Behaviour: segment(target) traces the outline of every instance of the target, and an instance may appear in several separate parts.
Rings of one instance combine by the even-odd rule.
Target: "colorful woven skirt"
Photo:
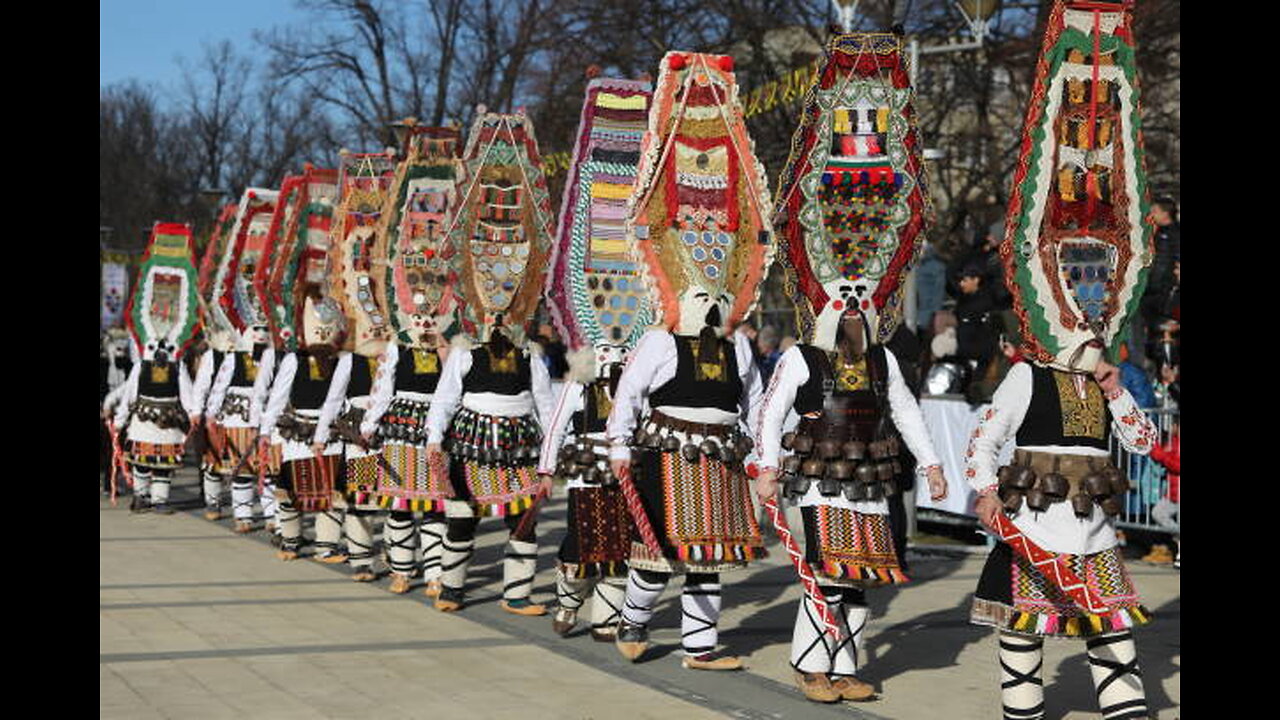
[[[822,583],[826,580],[862,588],[909,582],[902,570],[893,543],[888,515],[866,514],[843,508],[819,505],[801,508],[806,542],[806,558]]]
[[[1006,543],[997,543],[988,558],[978,585],[971,614],[971,622],[1020,634],[1049,637],[1087,637],[1120,631],[1149,622],[1151,613],[1141,602],[1133,586],[1118,549],[1113,548],[1089,555],[1063,555],[1070,567],[1102,600],[1109,610],[1104,614],[1098,615],[1087,612]]]
[[[455,416],[449,429],[447,450],[451,456],[450,471],[459,499],[468,501],[477,506],[477,514],[503,517],[522,512],[530,506],[538,484],[536,468],[541,436],[539,425],[532,416],[496,416],[482,414],[463,408]]]
[[[182,466],[184,454],[184,445],[180,443],[153,443],[131,440],[127,444],[125,450],[127,462],[139,466],[160,469],[174,469]]]
[[[579,578],[602,577],[621,577],[627,574],[627,561],[631,548],[631,520],[620,486],[576,488],[569,491],[566,535],[561,544],[558,557],[565,576]]]
[[[751,499],[750,483],[745,474],[731,471],[721,462],[702,456],[695,462],[687,461],[680,452],[634,451],[638,453],[639,462],[633,464],[636,485],[648,516],[664,552],[663,558],[654,558],[636,534],[633,538],[631,565],[642,569],[666,572],[712,572],[743,567],[747,561],[765,556],[762,538]]]
[[[205,428],[206,446],[201,458],[202,467],[207,468],[215,472],[220,472],[219,467],[220,459],[225,450],[226,432],[222,424],[210,419],[206,419]]]
[[[378,480],[379,464],[375,455],[370,454],[360,457],[345,457],[345,494],[350,502],[359,505],[365,505],[371,501],[375,493]]]
[[[324,455],[319,458],[312,457],[284,462],[278,488],[286,493],[296,510],[303,512],[311,512],[327,510],[331,507],[335,490],[343,480],[339,476],[342,466],[340,455]]]
[[[258,432],[256,428],[250,427],[223,427],[224,440],[216,472],[225,475],[232,473],[240,466],[240,477],[252,477],[258,474],[259,459],[257,449],[255,445]],[[240,460],[247,452],[248,458],[241,467]]]
[[[447,477],[438,472],[432,472],[429,466],[427,453],[424,446],[398,443],[386,443],[382,449],[383,457],[399,477],[398,481],[379,463],[374,459],[375,487],[376,502],[380,507],[397,511],[432,511],[443,512],[444,502],[452,493]]]

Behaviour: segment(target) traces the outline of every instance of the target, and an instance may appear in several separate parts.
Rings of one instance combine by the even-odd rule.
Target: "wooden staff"
[[[838,641],[841,634],[839,624],[829,607],[818,585],[812,570],[794,538],[783,513],[778,507],[776,497],[772,496],[764,500],[763,505],[773,524],[774,528],[786,551],[790,557],[800,579],[805,593],[815,606],[827,632]]]

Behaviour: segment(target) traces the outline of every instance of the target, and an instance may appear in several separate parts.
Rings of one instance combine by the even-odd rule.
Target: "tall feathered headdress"
[[[775,253],[770,237],[771,215],[766,178],[746,128],[731,57],[671,51],[663,57],[650,111],[627,226],[663,325],[682,334],[698,334],[704,326],[720,330],[731,329],[747,315],[758,301],[760,286]]]
[[[197,288],[198,275],[193,258],[194,251],[191,230],[188,225],[176,223],[155,223],[126,312],[127,327],[142,360],[155,360],[162,351],[170,361],[178,361],[199,328]]]
[[[397,168],[387,211],[381,219],[374,254],[387,259],[386,266],[370,279],[373,297],[386,314],[399,342],[405,346],[433,349],[461,331],[459,316],[462,304],[457,271],[459,248],[450,243],[446,235],[446,224],[456,200],[457,185],[464,175],[459,155],[461,135],[457,128],[421,126],[408,121],[405,156]]]
[[[479,341],[487,341],[495,328],[501,326],[518,345],[524,338],[524,324],[531,319],[540,300],[552,242],[553,220],[550,201],[532,123],[521,111],[511,115],[490,113],[480,105],[464,151],[465,177],[459,184],[457,203],[446,227],[450,245],[458,249],[458,274],[466,302],[464,328]]]
[[[1025,123],[1000,253],[1020,324],[1024,355],[1037,362],[1067,370],[1090,371],[1108,347],[1114,355],[1124,338],[1125,322],[1140,301],[1153,254],[1134,43],[1131,31],[1130,2],[1066,2],[1058,0],[1050,13]]]
[[[570,170],[564,188],[558,235],[547,278],[546,297],[554,324],[570,350],[586,350],[594,359],[594,372],[601,372],[607,363],[620,362],[652,321],[652,305],[625,231],[627,204],[635,182],[653,85],[646,81],[594,78],[588,84]]]
[[[839,319],[849,312],[861,312],[872,340],[886,343],[902,320],[905,278],[922,251],[924,234],[932,216],[907,66],[900,37],[891,33],[853,33],[833,36],[826,48],[825,58],[804,98],[802,112],[776,197],[775,218],[785,250],[782,254],[787,292],[796,298],[799,331],[806,341],[829,350],[834,347]]]
[[[375,356],[380,353],[389,337],[386,312],[378,306],[373,283],[386,260],[385,255],[378,255],[377,228],[390,194],[395,171],[395,157],[389,153],[351,153],[343,151],[340,158],[339,183],[341,198],[332,223],[331,254],[332,272],[336,282],[333,294],[348,322],[347,347],[360,355]]]

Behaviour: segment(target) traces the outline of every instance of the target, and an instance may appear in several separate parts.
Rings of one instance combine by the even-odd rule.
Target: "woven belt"
[[[1057,472],[1066,478],[1070,487],[1069,495],[1073,495],[1078,491],[1083,478],[1092,472],[1100,472],[1111,465],[1109,457],[1061,454],[1015,449],[1013,464],[1029,467],[1039,475]]]
[[[687,421],[672,417],[656,410],[651,410],[648,420],[653,422],[660,428],[666,428],[686,433],[707,436],[724,437],[732,434],[736,428],[736,424],[716,424]]]

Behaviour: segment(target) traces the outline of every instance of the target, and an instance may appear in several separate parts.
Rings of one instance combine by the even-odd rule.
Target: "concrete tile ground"
[[[582,633],[564,640],[551,631],[549,618],[517,618],[499,610],[501,527],[497,520],[483,520],[465,611],[453,616],[432,611],[418,586],[406,597],[387,594],[385,578],[374,584],[352,583],[345,569],[302,560],[282,564],[262,535],[234,536],[228,520],[213,524],[198,517],[195,474],[185,471],[174,485],[174,497],[188,509],[170,516],[134,515],[103,500],[100,518],[100,715],[105,718],[414,718],[452,717],[593,719],[614,718],[866,718],[983,720],[1000,717],[995,635],[967,623],[968,606],[983,557],[913,556],[912,585],[872,591],[864,678],[878,687],[882,698],[870,703],[819,706],[805,702],[791,685],[787,654],[799,589],[784,555],[771,537],[771,557],[740,573],[725,574],[721,642],[748,662],[746,673],[697,673],[679,667],[679,580],[668,589],[654,619],[655,646],[644,663],[632,664]],[[1133,563],[1130,572],[1157,620],[1137,635],[1149,700],[1161,720],[1180,716],[1180,581],[1176,571]],[[1049,719],[1098,717],[1082,641],[1047,642],[1044,672]],[[543,510],[535,599],[553,602],[555,553],[564,527],[564,501],[557,497]]]

